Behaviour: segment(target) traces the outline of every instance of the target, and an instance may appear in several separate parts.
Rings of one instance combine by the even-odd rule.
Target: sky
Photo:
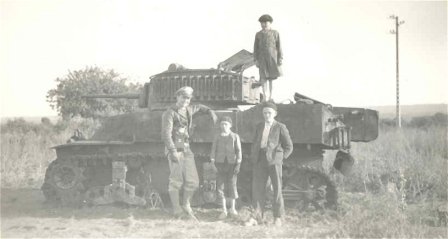
[[[192,69],[203,69],[216,68],[219,63],[242,49],[253,51],[254,34],[261,29],[258,19],[262,14],[270,14],[274,20],[271,28],[279,31],[284,55],[283,66],[284,76],[274,81],[274,99],[278,102],[289,99],[297,92],[334,106],[363,107],[396,104],[396,35],[390,34],[390,30],[395,29],[395,22],[388,17],[393,13],[405,22],[399,28],[400,104],[413,104],[448,103],[447,38],[447,1],[361,1],[237,0],[219,1],[201,0],[127,1],[98,0],[0,0],[0,73],[1,117],[24,116],[52,116],[57,114],[46,101],[46,92],[56,87],[56,78],[63,78],[69,71],[80,70],[88,66],[97,66],[104,69],[112,69],[133,82],[147,83],[150,76],[166,70],[171,63],[178,63]],[[246,71],[246,75],[258,77],[258,70],[254,67]]]

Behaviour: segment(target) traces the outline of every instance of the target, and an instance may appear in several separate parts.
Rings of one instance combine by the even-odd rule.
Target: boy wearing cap
[[[184,212],[188,214],[190,218],[197,220],[190,206],[190,201],[195,191],[199,185],[199,180],[193,153],[190,149],[189,140],[189,132],[191,127],[192,117],[196,112],[209,113],[214,123],[216,123],[216,115],[211,109],[203,105],[189,105],[193,94],[193,90],[190,86],[185,86],[176,91],[176,103],[167,109],[162,116],[162,129],[161,136],[165,146],[165,153],[168,157],[170,170],[168,190],[173,209],[173,213],[176,218],[180,217]],[[183,187],[183,205],[181,209],[179,201],[179,191]]]
[[[259,68],[260,82],[262,86],[264,97],[263,101],[269,101],[272,97],[272,81],[276,79],[282,75],[281,64],[282,66],[283,55],[280,40],[279,33],[275,30],[271,29],[271,23],[273,22],[273,18],[270,15],[266,14],[260,17],[259,20],[262,30],[256,33],[254,45],[254,60],[257,67]],[[269,88],[269,95],[267,95],[268,91],[266,88]],[[268,80],[269,82],[269,87],[268,84]]]
[[[283,160],[289,157],[293,150],[293,144],[288,131],[285,125],[275,120],[277,113],[277,108],[275,104],[271,102],[264,102],[262,108],[264,122],[257,125],[251,151],[251,160],[253,168],[252,187],[253,206],[255,210],[254,217],[249,221],[245,225],[254,225],[261,221],[266,199],[265,192],[268,179],[270,177],[274,191],[273,204],[274,224],[281,227],[281,218],[284,214],[284,203],[282,195],[282,166]]]
[[[235,199],[238,198],[237,187],[237,176],[239,172],[242,159],[241,144],[239,135],[231,131],[232,121],[230,117],[226,116],[220,119],[220,128],[221,132],[214,139],[211,152],[211,162],[215,164],[218,170],[217,177],[217,185],[218,197],[221,201],[222,205],[222,212],[219,216],[219,219],[225,219],[227,216],[226,197],[229,201],[231,206],[229,211],[230,215],[235,216],[238,214],[235,208]]]

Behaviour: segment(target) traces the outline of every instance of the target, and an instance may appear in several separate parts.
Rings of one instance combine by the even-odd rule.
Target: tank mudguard
[[[351,133],[351,141],[358,142],[368,142],[374,140],[378,137],[379,125],[379,115],[378,111],[368,109],[358,108],[334,107],[333,109],[334,113],[344,115],[342,120],[344,124],[352,128]]]

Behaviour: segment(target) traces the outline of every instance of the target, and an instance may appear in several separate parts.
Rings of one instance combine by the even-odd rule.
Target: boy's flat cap
[[[271,23],[273,22],[273,18],[269,15],[267,14],[262,15],[259,19],[259,22],[271,22]]]
[[[277,110],[277,105],[276,107],[275,103],[269,101],[267,102],[262,103],[262,107],[265,108],[271,108],[275,110],[276,112]]]
[[[227,122],[231,124],[232,126],[232,120],[229,116],[225,116],[221,118],[220,121],[221,122]]]

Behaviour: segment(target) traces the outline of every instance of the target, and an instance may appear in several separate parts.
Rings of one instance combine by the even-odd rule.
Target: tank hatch
[[[218,69],[221,69],[225,71],[242,72],[247,69],[255,65],[254,58],[253,54],[248,51],[244,49],[222,62],[218,64]]]

